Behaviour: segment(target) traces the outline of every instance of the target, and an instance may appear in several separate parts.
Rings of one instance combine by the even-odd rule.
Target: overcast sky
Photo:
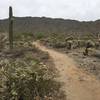
[[[0,0],[0,19],[5,18],[9,17],[8,16],[8,8],[10,5],[13,6],[14,11],[14,15],[17,16],[43,16],[57,18],[74,19],[76,20],[87,21],[100,19],[100,0]]]

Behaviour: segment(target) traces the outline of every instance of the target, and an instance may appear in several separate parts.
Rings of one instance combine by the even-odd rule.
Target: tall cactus
[[[9,44],[10,49],[13,49],[13,13],[11,5],[9,8],[9,40],[10,46]]]

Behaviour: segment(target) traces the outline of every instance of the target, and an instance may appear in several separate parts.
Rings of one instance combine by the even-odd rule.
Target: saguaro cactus
[[[9,44],[10,49],[13,49],[13,13],[11,5],[9,8],[9,40],[10,46]]]

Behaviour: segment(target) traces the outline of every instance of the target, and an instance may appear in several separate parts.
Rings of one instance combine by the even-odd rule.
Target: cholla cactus
[[[88,40],[86,44],[85,52],[82,54],[87,55],[88,55],[89,51],[89,48],[91,48],[95,46],[94,42],[90,40]]]
[[[73,40],[73,37],[67,37],[65,40],[66,42],[70,40]]]
[[[81,40],[77,40],[77,47],[80,47],[81,45]]]
[[[95,47],[97,50],[100,46],[100,42],[99,41],[95,43]]]
[[[73,42],[74,41],[70,40],[68,41],[67,42],[67,49],[70,49],[71,51]]]
[[[10,49],[13,49],[13,14],[12,7],[9,7],[9,37]]]
[[[95,45],[93,41],[89,40],[88,40],[86,44],[86,48],[90,48],[95,46],[93,45]]]
[[[72,49],[73,39],[73,37],[67,37],[65,40],[67,45],[67,49]]]

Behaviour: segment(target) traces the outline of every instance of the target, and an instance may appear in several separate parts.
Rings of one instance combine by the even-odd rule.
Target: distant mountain
[[[14,17],[14,32],[17,33],[33,33],[33,34],[38,32],[51,33],[49,34],[53,33],[57,33],[72,34],[87,34],[91,33],[95,35],[99,33],[100,33],[100,20],[87,22],[84,21],[82,22],[74,20],[57,19],[43,17]],[[8,32],[8,19],[4,19],[6,20],[0,20],[0,32]]]

